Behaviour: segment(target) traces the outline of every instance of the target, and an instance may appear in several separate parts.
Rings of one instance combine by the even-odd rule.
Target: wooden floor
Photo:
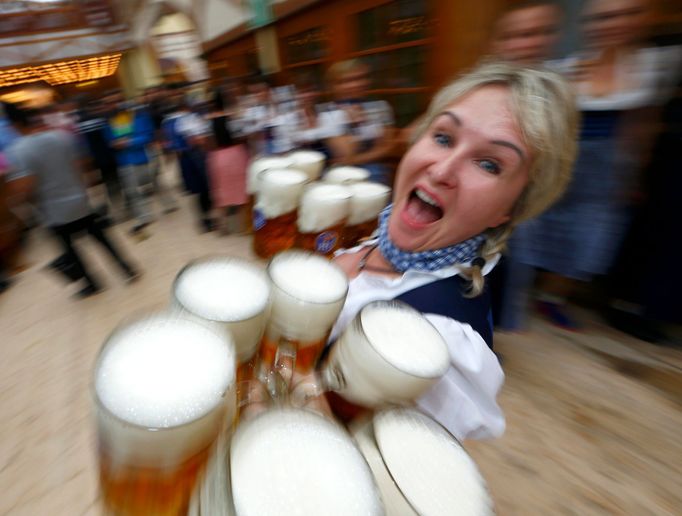
[[[501,399],[509,426],[504,437],[494,442],[466,443],[488,481],[500,515],[589,515],[596,514],[659,515],[682,514],[682,396],[681,392],[682,356],[678,351],[663,350],[620,336],[593,322],[584,334],[558,332],[536,319],[528,335],[499,335],[496,342],[508,377]],[[249,237],[224,237],[216,233],[199,234],[188,198],[181,198],[182,210],[159,218],[146,240],[134,240],[125,233],[126,223],[112,230],[118,242],[145,272],[140,282],[126,286],[118,272],[94,244],[84,239],[81,245],[107,289],[89,300],[73,300],[71,288],[42,268],[58,251],[49,237],[38,231],[32,235],[26,255],[29,268],[18,276],[16,284],[0,298],[0,514],[38,516],[72,516],[98,514],[90,376],[94,358],[106,335],[125,317],[164,307],[168,302],[171,283],[177,271],[189,260],[216,252],[252,258]]]

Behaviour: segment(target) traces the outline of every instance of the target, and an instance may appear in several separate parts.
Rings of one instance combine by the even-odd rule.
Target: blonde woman
[[[495,398],[505,378],[492,348],[490,304],[485,277],[496,265],[500,253],[516,225],[542,212],[560,196],[568,183],[574,155],[577,117],[568,85],[554,73],[501,64],[486,64],[442,89],[433,100],[409,148],[398,167],[392,205],[381,214],[379,238],[341,253],[336,259],[351,278],[348,299],[332,333],[332,341],[364,305],[375,300],[399,299],[425,313],[447,341],[452,363],[444,378],[418,402],[418,407],[442,423],[459,438],[481,438],[501,435],[506,424]],[[341,417],[348,416],[343,400],[331,398],[331,404]]]

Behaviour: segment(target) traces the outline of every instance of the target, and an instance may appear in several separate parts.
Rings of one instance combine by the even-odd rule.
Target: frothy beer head
[[[179,317],[159,315],[146,318],[116,331],[109,339],[98,360],[95,382],[96,393],[100,404],[114,416],[127,423],[147,428],[165,429],[185,424],[200,418],[216,407],[234,381],[235,361],[233,346],[228,334],[217,332],[199,323]]]
[[[346,187],[338,185],[320,183],[311,184],[304,192],[301,201],[298,214],[298,228],[301,233],[316,233],[343,223],[348,216],[351,196],[350,190]]]
[[[384,463],[395,483],[417,514],[424,516],[458,515],[465,516],[485,516],[493,514],[493,505],[484,481],[473,461],[453,436],[437,423],[417,411],[405,409],[381,412],[374,417],[374,435]]]
[[[159,314],[129,324],[114,332],[101,351],[96,364],[94,383],[96,400],[99,442],[112,464],[125,464],[161,468],[179,464],[210,446],[222,426],[233,417],[234,409],[235,355],[233,343],[228,332],[207,324],[175,315]]]
[[[325,160],[325,156],[322,152],[302,150],[293,152],[286,157],[294,163],[290,167],[305,172],[309,179],[309,180],[314,181],[319,178],[324,167]]]
[[[290,167],[294,164],[291,159],[284,157],[268,157],[264,158],[260,158],[255,160],[249,165],[247,173],[247,193],[254,196],[258,190],[258,176],[266,170],[275,169],[285,169]]]
[[[349,185],[352,195],[350,203],[350,212],[347,225],[357,225],[377,218],[382,209],[386,206],[389,200],[391,192],[390,188],[382,184],[370,182],[360,182]]]
[[[305,516],[329,516],[384,515],[383,508],[370,469],[348,434],[339,426],[317,414],[306,410],[285,409],[268,411],[241,425],[233,437],[230,453],[232,492],[236,513],[242,516],[260,516],[269,514]]]
[[[244,361],[251,357],[256,350],[264,329],[269,310],[270,294],[270,284],[266,272],[243,259],[229,257],[215,257],[194,262],[185,267],[175,280],[174,291],[175,299],[183,309],[201,318],[226,324],[233,336],[239,361]]]
[[[348,288],[348,280],[343,270],[325,258],[311,253],[296,251],[287,251],[275,256],[267,269],[273,284],[273,300],[270,324],[275,326],[286,338],[309,341],[325,337],[342,308]]]
[[[347,185],[367,180],[370,176],[369,171],[361,167],[347,166],[342,166],[336,167],[330,169],[325,173],[324,180],[331,183]]]
[[[272,219],[295,211],[308,178],[303,172],[297,170],[281,169],[273,169],[260,173],[259,178],[258,197],[256,203],[256,208],[264,215],[266,219]]]
[[[362,330],[372,347],[388,362],[399,370],[421,378],[440,378],[446,371],[449,364],[449,356],[446,344],[440,334],[421,313],[406,305],[392,302],[376,302],[366,306],[360,313],[360,322]]]

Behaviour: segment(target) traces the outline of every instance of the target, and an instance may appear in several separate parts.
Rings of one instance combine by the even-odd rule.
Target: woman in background
[[[230,106],[226,107],[224,99],[225,94],[220,91],[216,91],[213,101],[213,110],[208,116],[211,125],[214,145],[207,158],[207,165],[212,203],[215,210],[215,219],[224,234],[232,232],[242,232],[245,228],[245,224],[242,206],[247,203],[246,184],[246,172],[248,164],[248,153],[246,147],[236,135],[231,121],[236,113],[235,99],[230,98]],[[230,232],[230,217],[238,220]]]

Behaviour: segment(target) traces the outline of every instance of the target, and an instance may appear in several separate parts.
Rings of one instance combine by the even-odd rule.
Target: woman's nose
[[[428,170],[429,176],[433,183],[446,188],[452,188],[456,186],[458,181],[458,172],[461,165],[461,159],[455,153],[444,158],[440,158],[432,163]]]

